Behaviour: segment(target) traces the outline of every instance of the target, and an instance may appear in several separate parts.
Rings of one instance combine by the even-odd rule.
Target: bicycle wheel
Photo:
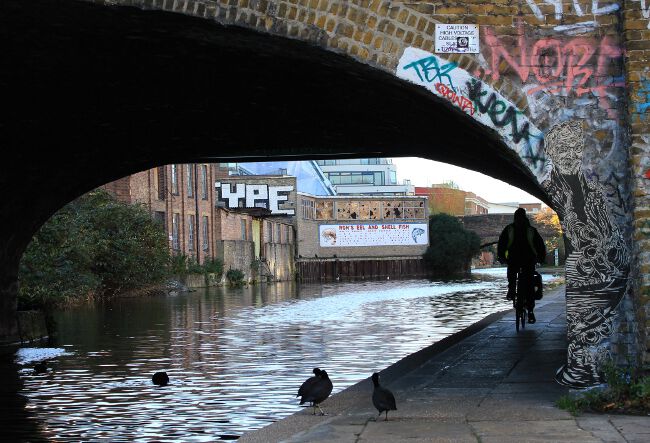
[[[520,315],[520,311],[519,309],[515,307],[515,312],[516,317],[515,319],[516,331],[518,334],[520,327],[520,321],[519,323]]]

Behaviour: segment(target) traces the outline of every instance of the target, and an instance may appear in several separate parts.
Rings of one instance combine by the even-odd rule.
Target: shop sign
[[[383,224],[329,225],[319,225],[319,231],[320,247],[358,247],[381,246],[393,246],[428,245],[428,225],[425,223],[418,224],[412,223],[385,223]]]

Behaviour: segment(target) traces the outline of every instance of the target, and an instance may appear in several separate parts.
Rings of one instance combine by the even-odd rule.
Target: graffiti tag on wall
[[[397,66],[397,76],[424,87],[436,95],[448,101],[479,122],[497,131],[507,145],[516,152],[541,183],[550,174],[551,165],[545,156],[542,146],[542,134],[515,105],[511,103],[498,92],[457,65],[428,52],[415,48],[409,47],[404,52]]]
[[[580,17],[590,16],[597,16],[609,14],[616,11],[620,8],[618,4],[612,2],[596,0],[584,1],[582,6],[578,0],[573,0],[572,7],[572,13]],[[554,16],[557,21],[563,20],[565,10],[563,6],[563,0],[526,0],[533,14],[541,21],[545,21],[545,17],[539,5],[551,5],[554,9]],[[587,21],[569,25],[560,25],[555,27],[555,31],[563,31],[588,27],[594,27],[597,25],[595,21]],[[591,5],[590,12],[587,12],[590,3]]]
[[[650,2],[646,2],[646,0],[631,0],[637,2],[638,1],[640,2],[640,6],[641,12],[644,18],[646,19],[650,19]],[[647,28],[650,29],[650,20],[647,25]]]
[[[641,79],[639,88],[636,92],[635,97],[637,113],[639,113],[642,120],[646,118],[645,114],[650,107],[650,80],[646,77]]]
[[[524,84],[536,86],[525,88],[528,96],[542,90],[565,96],[572,95],[579,97],[589,93],[599,98],[599,106],[607,110],[610,118],[615,118],[616,114],[609,101],[608,88],[623,88],[625,84],[622,78],[610,76],[612,60],[622,58],[622,50],[607,35],[600,39],[578,37],[572,38],[546,38],[531,40],[525,37],[521,23],[516,43],[505,36],[500,38],[490,27],[483,27],[485,45],[483,54],[489,66],[485,71],[485,75],[496,81],[501,77],[501,70],[512,69]],[[519,54],[517,58],[511,54],[515,47]],[[505,69],[502,65],[503,61],[508,65]]]
[[[295,209],[280,208],[281,205],[288,201],[289,193],[295,188],[292,186],[270,186],[266,184],[226,183],[218,182],[214,184],[217,191],[217,201],[223,203],[228,208],[233,209],[243,207],[249,208],[256,207],[260,207],[268,209],[275,215],[295,215]]]

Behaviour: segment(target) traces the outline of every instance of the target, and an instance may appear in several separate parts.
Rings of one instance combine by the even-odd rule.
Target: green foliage
[[[215,259],[209,259],[204,262],[203,267],[204,271],[207,273],[211,273],[216,274],[220,277],[223,273],[223,263],[221,260]]]
[[[480,239],[478,235],[472,231],[468,231],[463,227],[461,222],[455,217],[447,214],[437,214],[430,217],[429,224],[429,235],[430,245],[424,255],[424,259],[428,261],[434,272],[441,275],[451,275],[463,272],[467,270],[472,257],[476,255],[480,249]]]
[[[19,274],[20,287],[19,304],[21,309],[40,308],[46,305],[63,303],[89,296],[100,296],[138,288],[159,282],[166,277],[168,270],[168,252],[166,235],[143,207],[117,202],[110,194],[97,189],[68,204],[47,221],[35,236],[22,257]]]
[[[170,256],[169,261],[169,268],[172,275],[184,276],[188,274],[188,257],[183,254],[175,254]]]
[[[202,265],[197,262],[193,257],[189,257],[183,254],[178,254],[170,257],[170,273],[173,275],[184,276],[188,274],[207,274],[211,273],[216,274],[220,280],[223,271],[223,262],[217,259],[206,259]]]
[[[618,366],[609,362],[603,365],[603,374],[606,384],[605,388],[595,388],[575,396],[562,396],[556,403],[559,408],[564,409],[575,415],[583,411],[610,412],[609,411],[639,413],[646,414],[650,412],[650,376],[647,371],[640,370],[631,366]]]
[[[229,269],[226,274],[226,278],[231,286],[239,286],[243,285],[244,281],[245,274],[240,270],[238,269]]]

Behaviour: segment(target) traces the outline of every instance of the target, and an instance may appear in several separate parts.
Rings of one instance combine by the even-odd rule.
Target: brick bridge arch
[[[557,380],[579,387],[599,382],[601,362],[611,357],[623,360],[628,352],[647,360],[643,298],[649,282],[630,278],[646,268],[647,185],[643,178],[648,142],[645,118],[649,96],[644,59],[648,12],[641,4],[592,1],[506,0],[486,3],[461,1],[437,2],[302,0],[202,0],[6,1],[0,5],[6,66],[0,77],[10,119],[1,122],[5,160],[0,178],[4,194],[0,260],[0,302],[5,334],[11,332],[18,260],[31,235],[58,208],[76,196],[107,181],[163,163],[275,157],[309,158],[330,156],[415,155],[475,169],[525,189],[549,203],[560,215],[567,238],[567,303],[569,346],[566,364]],[[481,29],[479,54],[434,54],[435,23],[479,24]]]

